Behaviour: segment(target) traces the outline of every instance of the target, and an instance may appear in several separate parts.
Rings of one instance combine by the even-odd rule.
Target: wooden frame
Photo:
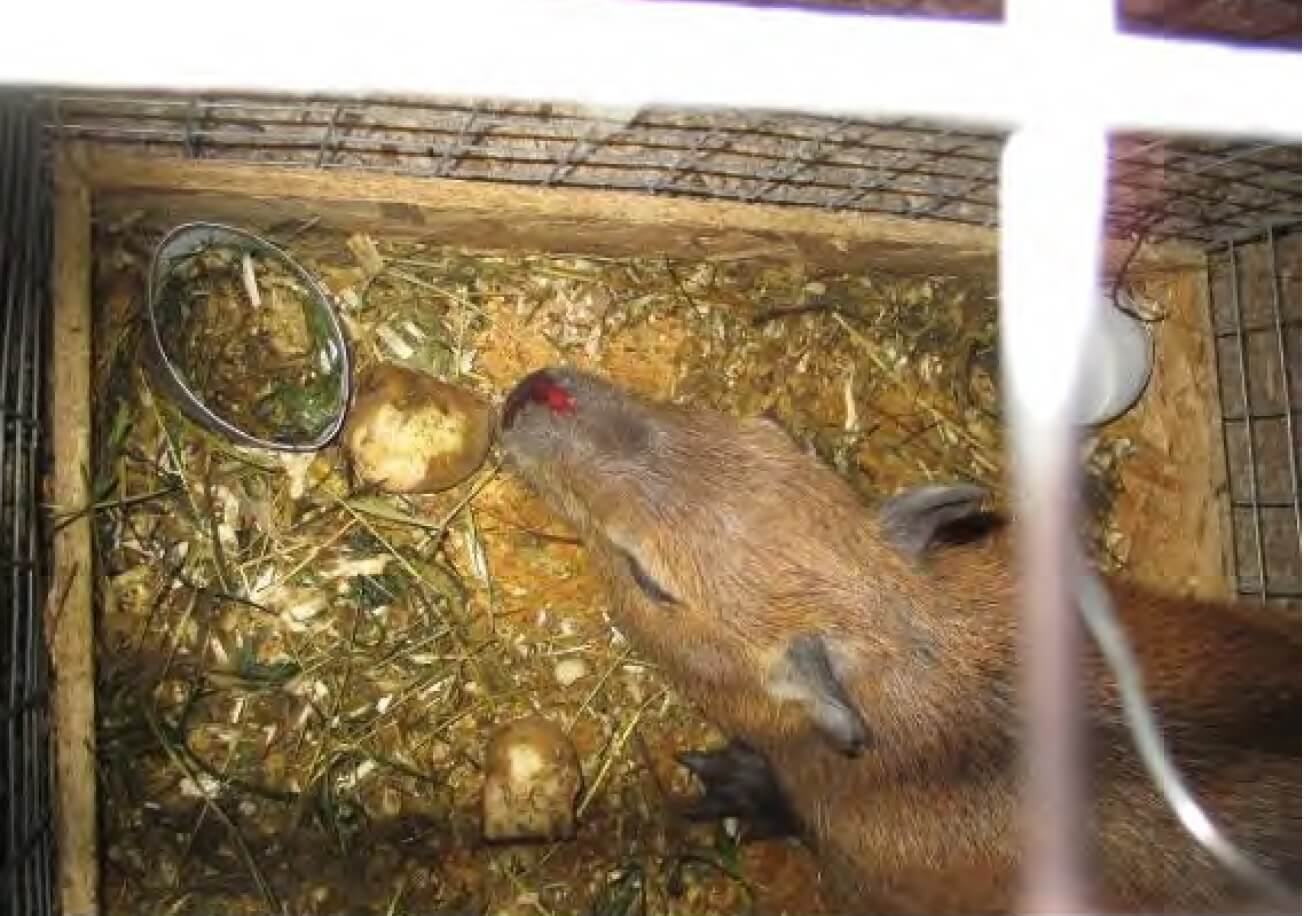
[[[62,526],[53,536],[45,621],[52,673],[52,728],[51,753],[54,764],[55,836],[59,859],[56,886],[63,916],[85,916],[98,912],[98,865],[93,591],[92,516],[88,513]],[[90,394],[92,328],[91,283],[91,189],[67,157],[59,156],[54,168],[54,251],[51,276],[52,318],[52,347],[49,421],[53,458],[48,481],[49,503],[61,507],[82,507],[90,502],[91,407]]]
[[[140,156],[84,145],[70,148],[85,182],[94,190],[96,210],[110,215],[146,210],[178,221],[201,218],[236,221],[259,228],[313,219],[328,228],[430,238],[475,248],[617,255],[645,252],[692,259],[797,259],[827,268],[968,273],[995,270],[998,237],[994,230],[964,224],[880,215],[588,190],[542,188],[356,172]],[[1203,266],[1203,253],[1186,245],[1144,246],[1133,262],[1139,267],[1180,270]],[[1130,245],[1112,245],[1106,259],[1118,264]]]
[[[86,506],[91,436],[90,404],[92,216],[118,217],[141,210],[169,220],[217,219],[260,229],[312,220],[332,229],[421,237],[470,247],[609,255],[637,253],[700,259],[797,259],[829,269],[970,274],[996,270],[997,233],[980,227],[882,216],[608,192],[507,186],[362,173],[158,158],[72,143],[60,149],[56,167],[55,254],[52,279],[54,348],[51,411],[54,461],[49,486],[50,502],[62,507]],[[1162,524],[1174,549],[1148,561],[1138,579],[1225,598],[1227,584],[1210,570],[1223,570],[1223,525],[1211,499],[1184,506],[1154,503],[1167,490],[1223,478],[1213,374],[1198,367],[1212,364],[1202,251],[1183,245],[1141,246],[1132,267],[1168,278],[1172,316],[1158,332],[1158,366],[1138,435],[1142,446],[1166,451],[1175,429],[1183,433],[1178,467],[1120,506],[1120,525],[1136,540],[1154,537]],[[55,537],[47,619],[53,669],[59,895],[66,916],[99,912],[95,746],[91,521],[88,515],[62,528]],[[1120,264],[1131,244],[1116,243],[1106,250],[1107,268]],[[1191,411],[1201,413],[1209,423],[1191,423]]]

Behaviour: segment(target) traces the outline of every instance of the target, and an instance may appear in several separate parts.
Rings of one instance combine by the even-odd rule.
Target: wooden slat
[[[53,683],[52,750],[55,758],[58,890],[63,916],[88,916],[99,911],[98,880],[91,518],[87,515],[62,527],[53,537],[50,586],[46,614]],[[90,463],[91,271],[91,194],[88,186],[66,156],[56,161],[54,189],[54,252],[51,281],[53,315],[49,425],[54,456],[48,481],[49,502],[59,507],[81,507],[90,502],[87,472]]]
[[[528,187],[369,173],[141,156],[88,146],[87,178],[95,190],[97,211],[119,215],[140,209],[171,220],[213,219],[261,229],[285,222],[315,219],[328,228],[426,239],[486,250],[542,251],[621,256],[640,254],[699,259],[759,258],[796,260],[827,269],[943,273],[991,272],[996,267],[997,235],[993,230],[961,224],[808,208],[672,198],[627,192]],[[1200,253],[1184,246],[1145,247],[1135,262],[1140,266],[1199,267]]]
[[[1165,284],[1167,318],[1151,326],[1155,341],[1155,365],[1147,391],[1135,409],[1118,422],[1117,432],[1131,439],[1137,453],[1125,462],[1123,485],[1115,504],[1117,526],[1130,542],[1128,576],[1163,591],[1224,600],[1231,596],[1231,573],[1224,556],[1229,541],[1224,512],[1225,474],[1206,288],[1203,275],[1178,276]]]

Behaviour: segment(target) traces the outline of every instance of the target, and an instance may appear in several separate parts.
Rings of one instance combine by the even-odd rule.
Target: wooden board
[[[143,210],[175,220],[214,219],[260,228],[312,219],[329,228],[422,238],[485,250],[543,251],[622,256],[640,253],[692,259],[793,259],[839,271],[870,268],[881,271],[943,273],[991,272],[996,268],[997,236],[995,230],[956,223],[770,205],[664,197],[625,192],[529,187],[368,173],[141,156],[88,147],[81,156],[87,182],[96,189],[96,208],[112,216]],[[1191,267],[1201,262],[1200,254],[1184,245],[1145,246],[1134,261],[1141,268]],[[1107,253],[1107,262],[1118,263],[1129,246],[1117,245]]]
[[[1129,576],[1163,591],[1226,599],[1232,594],[1230,570],[1226,560],[1225,473],[1205,275],[1203,271],[1186,271],[1153,288],[1168,316],[1151,328],[1155,341],[1155,365],[1149,387],[1137,407],[1118,422],[1138,450],[1125,466],[1125,478],[1116,505],[1118,527],[1128,540]]]
[[[57,871],[58,898],[63,916],[85,916],[99,912],[97,826],[91,516],[87,514],[63,526],[53,535],[51,573],[45,620],[52,672],[52,750],[55,762]],[[91,191],[76,170],[62,157],[56,161],[54,181],[54,252],[51,281],[53,316],[52,324],[51,397],[47,429],[51,430],[53,459],[48,484],[48,501],[58,508],[79,508],[88,505],[91,425],[90,382],[91,354]]]

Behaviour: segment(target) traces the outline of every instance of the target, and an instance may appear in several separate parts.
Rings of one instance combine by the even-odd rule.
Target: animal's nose
[[[515,422],[524,406],[530,403],[543,405],[553,414],[573,413],[575,408],[575,399],[555,370],[543,369],[531,373],[523,378],[508,395],[503,407],[501,425],[504,430],[510,429]]]

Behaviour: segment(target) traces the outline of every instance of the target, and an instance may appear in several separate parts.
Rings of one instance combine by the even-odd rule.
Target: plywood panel
[[[1123,488],[1116,504],[1118,528],[1127,540],[1128,576],[1165,591],[1222,598],[1231,596],[1223,513],[1225,475],[1204,272],[1188,271],[1147,290],[1166,311],[1166,318],[1152,326],[1155,342],[1155,366],[1150,385],[1137,408],[1118,423],[1132,440],[1137,452],[1127,464]]]
[[[653,254],[692,259],[798,259],[830,269],[941,273],[990,272],[996,268],[997,232],[969,225],[860,213],[834,213],[816,209],[671,198],[622,192],[511,186],[392,175],[136,156],[88,147],[82,156],[87,181],[96,189],[96,208],[115,215],[142,209],[174,219],[219,219],[259,228],[311,219],[328,228],[417,237],[488,250],[523,250],[610,255]],[[1137,268],[1192,266],[1199,256],[1184,246],[1145,247],[1134,260]],[[1118,261],[1124,252],[1111,250],[1107,260]]]

